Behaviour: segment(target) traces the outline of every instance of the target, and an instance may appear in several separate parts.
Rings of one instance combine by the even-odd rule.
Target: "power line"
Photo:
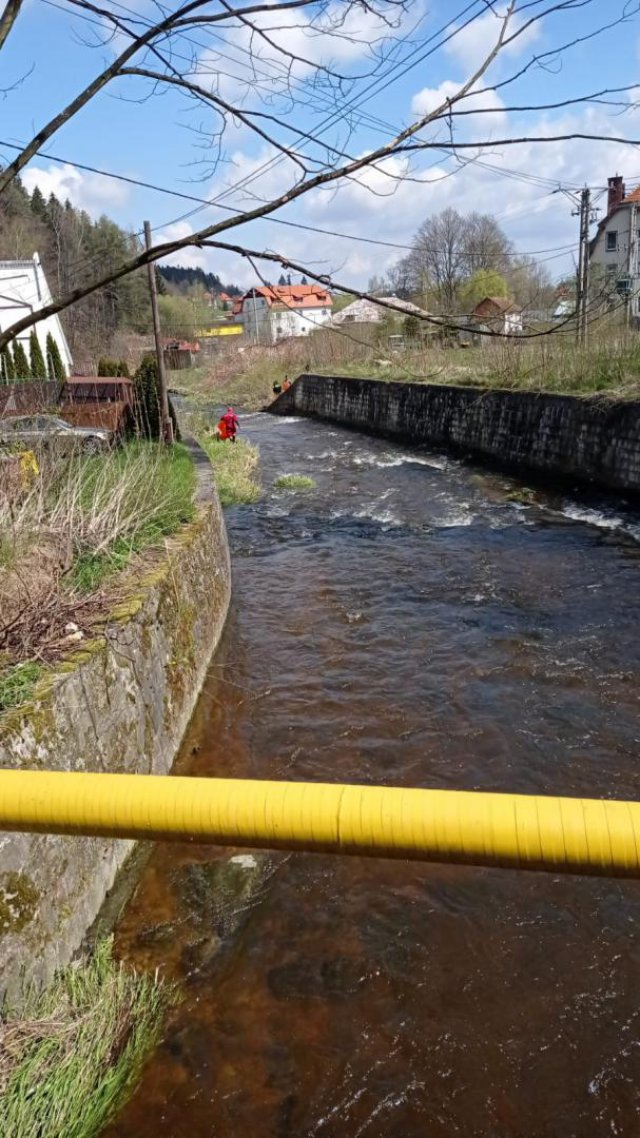
[[[459,32],[462,27],[457,22],[471,11],[477,4],[479,0],[473,0],[455,17],[444,24],[423,43],[416,45],[409,54],[400,61],[396,61],[388,70],[387,75],[379,76],[370,82],[367,88],[334,110],[316,130],[323,132],[335,121],[336,117],[341,118],[346,110],[360,106],[371,98],[370,92],[375,88],[384,89],[393,81],[389,76],[401,66],[406,73],[407,65],[412,56],[418,56],[410,66],[409,70],[425,59]],[[198,202],[197,208],[170,220],[155,228],[156,230],[188,219],[208,205],[212,206],[216,205],[220,208],[228,208],[220,205],[222,198],[226,197],[235,190],[248,186],[262,173],[284,160],[283,155],[277,155],[252,171],[233,185],[227,187],[215,198],[211,199],[206,203],[204,199],[196,198],[192,195],[181,195],[187,200],[193,200]],[[508,168],[494,166],[479,159],[468,159],[479,167],[484,168],[500,176],[518,180],[535,185],[555,187],[559,184],[551,179],[545,179],[533,174],[509,170]],[[392,134],[397,133],[398,128],[372,116],[361,116],[361,121],[368,121],[390,130]],[[121,2],[116,5],[146,27],[152,27],[150,22],[137,19],[137,14]],[[209,50],[208,46],[195,38],[184,33],[180,33],[181,38],[205,50]],[[444,34],[449,28],[454,28],[440,43],[421,55],[425,46]],[[252,71],[270,78],[269,74],[256,69],[254,58],[248,50],[239,45],[234,45],[241,51],[248,55],[252,61]],[[476,12],[462,26],[466,27],[473,23],[483,12]],[[288,78],[285,66],[278,60],[269,61],[271,65],[275,64],[281,67]],[[44,0],[55,7],[62,7],[54,0]],[[293,225],[279,219],[271,218],[275,223]],[[82,16],[90,22],[99,24],[101,22]],[[216,38],[221,38],[226,45],[227,41],[221,36],[216,33]],[[319,92],[315,91],[314,98],[318,97]],[[389,243],[389,247],[396,247],[394,243]],[[386,80],[381,88],[380,82]],[[456,155],[448,154],[449,158]],[[224,53],[219,53],[224,58]]]
[[[50,161],[73,166],[78,169],[173,197],[196,202],[206,206],[212,205],[209,200],[138,179],[51,154],[47,152],[37,151],[36,156]],[[287,227],[310,232],[325,236],[329,236],[405,251],[413,251],[414,245],[387,241],[311,226],[304,223],[269,217],[265,221]],[[500,254],[506,256],[531,256],[565,251],[574,247],[573,242],[562,246],[555,246],[537,250],[523,250]],[[13,149],[20,150],[20,146],[0,139],[0,145]],[[217,207],[231,213],[237,212],[233,207],[220,205]],[[176,222],[168,222],[156,229],[165,228]],[[480,251],[475,254],[473,250],[470,255],[484,255]]]

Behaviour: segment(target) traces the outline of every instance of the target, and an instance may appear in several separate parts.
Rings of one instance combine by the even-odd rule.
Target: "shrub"
[[[47,370],[49,379],[52,381],[64,382],[66,375],[65,370],[58,345],[52,334],[48,333],[46,341]]]
[[[15,376],[14,364],[12,354],[7,346],[0,355],[0,376],[2,383],[6,384],[13,383]]]
[[[101,357],[98,361],[97,368],[97,374],[101,377],[116,377],[118,374],[118,364],[116,360],[105,357]]]
[[[28,380],[32,378],[31,370],[24,347],[20,341],[16,340],[13,346],[13,358],[15,377],[16,381]]]
[[[47,377],[47,369],[36,331],[32,330],[30,334],[30,365],[31,375],[34,380],[42,381],[46,381]]]
[[[142,437],[157,439],[161,438],[161,412],[159,396],[159,386],[157,362],[154,354],[146,354],[133,377],[134,393],[134,409],[137,431]],[[173,408],[170,403],[169,413],[173,424],[174,438],[179,438],[178,425]]]

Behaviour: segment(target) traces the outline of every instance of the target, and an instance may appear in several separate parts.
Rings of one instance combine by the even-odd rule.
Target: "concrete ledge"
[[[606,489],[640,495],[640,402],[613,400],[600,396],[588,398],[429,384],[399,383],[345,377],[304,374],[296,380],[290,390],[278,397],[267,409],[274,414],[298,414],[320,418],[413,443],[427,443],[498,464],[519,473],[577,481]]]
[[[197,514],[195,520],[170,539],[145,577],[136,582],[129,596],[106,617],[98,636],[67,660],[40,684],[31,703],[0,716],[0,767],[166,774],[170,771],[201,688],[210,659],[220,639],[230,600],[230,561],[225,527],[208,460],[198,446],[188,439],[197,470]],[[16,995],[21,974],[42,983],[78,949],[133,846],[133,842],[0,833],[0,992]]]

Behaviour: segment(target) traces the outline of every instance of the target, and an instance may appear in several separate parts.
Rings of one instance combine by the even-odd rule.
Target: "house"
[[[32,260],[0,261],[0,330],[6,329],[20,319],[46,306],[53,299],[46,280],[38,254],[34,253]],[[68,375],[73,370],[73,362],[63,329],[58,315],[52,315],[34,327],[43,353],[46,359],[46,338],[51,334],[59,349],[65,371]],[[31,327],[18,336],[17,340],[22,343],[28,358]]]
[[[475,307],[470,315],[470,323],[501,335],[512,335],[521,333],[523,328],[523,321],[522,310],[509,299],[505,297],[484,297]]]
[[[252,288],[241,298],[239,315],[243,323],[248,342],[271,344],[293,336],[303,336],[329,323],[331,316],[332,298],[329,292],[320,285],[272,285]]]
[[[598,224],[597,231],[589,246],[589,257],[592,297],[600,293],[602,297],[611,300],[620,298],[627,310],[628,314],[638,320],[640,316],[640,271],[639,266],[640,186],[628,194],[623,178],[618,175],[608,178],[607,214]]]
[[[427,311],[407,301],[402,300],[395,296],[378,298],[384,303],[380,304],[372,300],[359,298],[335,314],[332,319],[332,326],[338,326],[351,323],[364,324],[378,323],[394,314],[385,305],[392,305],[398,309],[398,315],[402,317],[411,315],[425,317],[430,315]],[[434,325],[425,322],[424,330],[436,330]]]

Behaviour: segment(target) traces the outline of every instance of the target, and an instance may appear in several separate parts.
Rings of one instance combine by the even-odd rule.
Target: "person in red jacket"
[[[225,423],[227,438],[234,444],[236,440],[236,436],[239,426],[239,420],[232,407],[228,407],[226,412],[221,418],[221,422]]]

